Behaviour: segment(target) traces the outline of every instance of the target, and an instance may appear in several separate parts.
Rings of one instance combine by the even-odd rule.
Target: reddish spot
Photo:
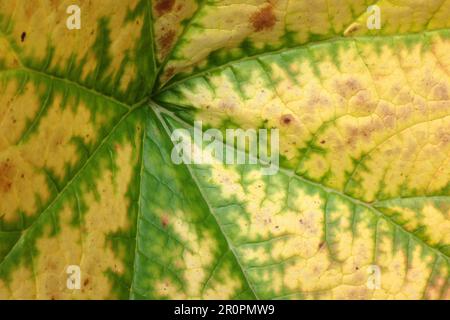
[[[348,99],[355,95],[357,92],[361,90],[362,86],[358,80],[354,78],[350,78],[344,81],[340,81],[336,83],[336,88],[339,95]]]
[[[158,0],[155,5],[155,9],[159,16],[164,15],[164,14],[169,12],[173,9],[175,2],[175,0]]]
[[[283,115],[280,120],[281,124],[285,125],[289,125],[290,124],[294,121],[294,117],[292,115],[288,114],[284,115]]]
[[[446,130],[440,130],[437,135],[441,143],[445,146],[447,146],[450,142],[450,134],[445,131]]]
[[[168,226],[169,222],[169,220],[167,216],[163,216],[161,219],[161,223],[164,229],[165,228]]]
[[[358,138],[359,133],[359,129],[355,127],[351,127],[350,129],[349,127],[347,131],[348,137],[346,141],[347,145],[354,147],[356,142]]]
[[[274,14],[273,9],[271,5],[270,5],[266,7],[253,14],[250,18],[250,22],[252,25],[255,31],[258,32],[265,30],[269,30],[273,28],[276,23],[276,17]]]
[[[176,32],[172,30],[169,30],[159,38],[159,43],[164,56],[168,51],[169,51],[176,36]]]
[[[446,87],[443,85],[438,85],[436,88],[435,86],[434,93],[437,100],[449,100],[449,94]]]
[[[9,192],[12,188],[14,173],[15,173],[14,166],[11,164],[9,159],[7,159],[7,160],[1,163],[0,166],[0,192],[1,190],[4,194],[5,193]]]
[[[175,73],[175,68],[173,67],[169,67],[166,72],[166,76],[169,80]]]

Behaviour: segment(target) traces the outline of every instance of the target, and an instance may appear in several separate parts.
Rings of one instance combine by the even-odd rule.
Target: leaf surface
[[[0,3],[0,299],[83,299],[87,298],[130,299],[450,299],[450,66],[449,1],[232,1],[171,0],[81,1],[82,29],[68,30],[65,23],[69,1],[31,1],[15,0]],[[205,129],[280,129],[280,167],[276,175],[261,175],[263,164],[225,164],[214,158],[207,164],[175,164],[171,157],[174,146],[170,136],[179,128],[194,136],[193,123],[201,120]],[[367,30],[368,5],[377,5],[382,12],[381,30]],[[81,267],[81,289],[75,291],[68,288],[67,266]],[[380,271],[381,287],[369,286],[374,265]],[[224,150],[248,152],[225,140],[220,142]]]

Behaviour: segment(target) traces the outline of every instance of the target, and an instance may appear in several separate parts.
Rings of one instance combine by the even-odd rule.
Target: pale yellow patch
[[[203,7],[200,14],[194,18],[195,26],[191,26],[184,35],[190,40],[180,45],[174,58],[170,60],[163,76],[165,82],[171,75],[180,72],[190,72],[194,66],[205,66],[208,55],[217,50],[224,50],[229,53],[238,53],[243,51],[239,47],[244,40],[250,41],[255,48],[262,50],[267,44],[277,48],[283,45],[283,37],[288,30],[293,36],[290,45],[308,42],[310,34],[320,35],[326,37],[332,37],[334,33],[338,34],[352,22],[354,14],[363,13],[367,6],[365,1],[344,1],[334,0],[330,1],[320,0],[312,2],[308,1],[291,1],[285,0],[273,1],[257,0],[249,2],[224,0]]]
[[[314,66],[321,72],[319,78],[309,61],[300,57],[286,68],[286,63],[280,66],[269,56],[262,57],[259,64],[255,61],[245,61],[242,70],[249,73],[248,81],[238,84],[233,81],[232,68],[227,68],[222,72],[208,75],[206,80],[198,79],[192,88],[181,83],[179,87],[182,97],[168,97],[171,103],[200,108],[197,118],[212,126],[221,126],[224,119],[233,118],[241,128],[256,128],[265,122],[268,127],[280,128],[280,153],[298,167],[299,173],[318,182],[327,175],[326,185],[367,202],[375,201],[382,187],[383,196],[397,197],[402,189],[403,194],[410,192],[436,193],[446,186],[450,177],[449,165],[450,143],[450,124],[449,49],[450,41],[435,34],[429,34],[429,46],[414,44],[408,47],[399,40],[395,49],[383,44],[378,53],[371,43],[360,41],[335,44],[340,46],[335,59],[339,60],[339,67],[325,50],[330,44],[313,45],[308,52],[317,62]],[[269,84],[267,70],[274,81]],[[315,147],[308,150],[308,143],[312,143]],[[326,153],[316,151],[317,148],[325,149]],[[303,154],[298,151],[307,148]]]
[[[28,216],[32,216],[36,213],[39,200],[46,202],[50,196],[50,192],[45,174],[36,170],[20,153],[21,152],[13,147],[0,153],[0,218],[7,222],[14,222],[20,220],[19,210],[23,212]]]
[[[215,256],[216,250],[218,244],[208,230],[199,231],[195,226],[185,220],[186,215],[182,212],[177,212],[171,219],[171,225],[175,234],[185,246],[182,255],[176,258],[178,266],[182,266],[183,271],[181,276],[184,281],[184,285],[181,289],[169,279],[158,280],[154,286],[157,295],[163,297],[168,297],[171,299],[228,299],[234,296],[238,292],[242,285],[238,279],[232,274],[232,270],[227,265],[225,268],[221,267],[220,272],[216,272],[212,275],[215,270],[210,270],[213,265],[219,262],[214,260],[220,258]]]
[[[66,166],[74,166],[79,160],[79,152],[76,146],[71,140],[73,137],[80,137],[84,144],[89,144],[96,140],[97,131],[96,126],[101,126],[104,122],[106,117],[101,115],[95,119],[95,124],[91,111],[84,103],[80,103],[76,108],[70,105],[61,108],[62,95],[58,95],[49,107],[47,112],[40,121],[38,129],[24,144],[20,146],[21,152],[25,158],[35,166],[40,168],[44,167],[50,169],[58,178],[62,179],[65,175]]]
[[[392,206],[386,205],[389,210],[395,212],[396,217],[402,221],[404,228],[412,232],[420,227],[425,234],[428,243],[432,245],[446,245],[450,244],[450,210],[443,205],[441,206],[427,202],[421,210],[414,210],[400,206],[401,205]]]
[[[39,94],[45,93],[45,86],[37,87],[31,82],[27,82],[24,84],[20,83],[20,80],[11,77],[6,81],[0,81],[0,152],[13,145],[16,144],[27,128],[27,124],[36,116],[40,108]],[[22,93],[18,91],[22,89]]]
[[[108,53],[111,59],[106,72],[109,77],[113,78],[117,73],[127,52],[133,52],[139,39],[143,22],[143,16],[135,21],[125,22],[127,11],[135,8],[138,1],[134,0],[125,2],[110,0],[105,1],[100,4],[85,0],[81,1],[77,4],[81,10],[81,30],[69,30],[65,24],[70,15],[65,12],[69,6],[75,4],[71,0],[47,0],[38,2],[5,1],[0,4],[0,11],[5,16],[12,19],[12,30],[6,36],[10,42],[14,41],[20,49],[19,55],[21,58],[30,57],[38,61],[46,61],[50,48],[54,48],[53,57],[50,66],[65,69],[69,66],[80,65],[83,58],[87,58],[82,67],[82,80],[85,80],[88,75],[92,75],[96,67],[101,63],[95,55],[92,48],[98,35],[98,22],[103,18],[109,18],[108,28],[110,32],[111,46]],[[127,67],[125,76],[121,83],[121,90],[125,89],[136,76],[136,69]],[[75,53],[75,61],[70,60]],[[25,32],[24,41],[20,39]]]
[[[430,1],[414,0],[405,1],[399,0],[383,0],[375,2],[380,9],[381,21],[381,30],[374,29],[370,30],[365,26],[370,16],[373,16],[373,12],[365,12],[358,18],[356,22],[349,27],[344,34],[348,36],[360,35],[369,33],[394,34],[410,32],[412,33],[427,30],[442,29],[450,26],[449,21],[450,1],[446,0],[428,0]]]
[[[0,32],[0,52],[1,62],[5,65],[1,68],[10,69],[15,69],[20,66],[19,60],[6,39],[2,37],[2,35]]]
[[[0,278],[0,299],[3,300],[31,299],[35,299],[37,289],[35,285],[33,272],[30,268],[23,265],[21,265],[15,269],[11,281],[6,282]]]
[[[7,295],[16,298],[59,299],[98,299],[111,298],[111,283],[105,273],[111,271],[120,275],[126,270],[122,260],[124,252],[115,252],[106,238],[108,234],[125,230],[130,227],[129,214],[129,202],[127,198],[128,186],[132,179],[133,167],[137,160],[133,155],[133,148],[131,144],[127,144],[118,146],[115,158],[117,169],[113,171],[102,171],[95,185],[96,193],[85,185],[85,192],[71,197],[60,212],[53,213],[59,216],[60,229],[56,235],[51,234],[51,226],[46,226],[44,234],[36,243],[38,254],[33,257],[33,265],[27,267],[25,274],[20,268],[12,272],[11,277],[13,281]],[[80,266],[81,274],[81,290],[68,290],[67,285],[67,268],[70,264]],[[82,223],[78,226],[73,225],[73,220],[78,214],[76,209],[82,199],[88,206],[87,212],[81,213]],[[23,287],[31,285],[33,290],[26,290],[14,284],[19,280],[23,282]],[[0,285],[0,293],[6,292]],[[23,279],[23,275],[28,273],[27,279]]]

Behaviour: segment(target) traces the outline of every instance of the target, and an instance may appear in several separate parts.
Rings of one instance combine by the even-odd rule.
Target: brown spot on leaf
[[[361,28],[361,24],[357,23],[354,23],[348,27],[344,32],[344,36],[349,37],[347,36],[351,36],[358,32]]]
[[[294,117],[290,114],[286,114],[281,117],[280,121],[282,125],[289,125],[294,121]]]
[[[157,0],[155,5],[155,9],[159,16],[163,15],[171,11],[172,11],[173,8],[175,3],[175,0]]]
[[[269,30],[273,28],[276,23],[276,17],[273,11],[273,9],[271,5],[264,7],[250,17],[250,22],[252,25],[255,31],[258,32],[265,30]]]
[[[14,173],[15,175],[15,169],[13,165],[10,161],[10,159],[6,159],[6,161],[2,162],[0,165],[0,191],[4,193],[6,193],[10,191],[12,187],[13,183]]]
[[[441,85],[436,86],[434,90],[434,94],[437,100],[449,100],[449,96],[448,91],[445,85],[439,84]]]
[[[21,42],[24,42],[26,38],[26,32],[22,32],[21,37]]]
[[[344,81],[340,81],[336,83],[336,88],[339,95],[348,99],[355,95],[358,91],[360,91],[362,87],[360,83],[357,79],[351,78],[349,78]]]
[[[172,30],[170,30],[165,33],[159,38],[159,44],[160,46],[164,57],[168,52],[172,46],[174,40],[176,35],[176,32]]]
[[[165,214],[161,219],[161,226],[162,224],[163,228],[166,228],[168,226],[169,222],[169,220],[167,216]]]
[[[175,73],[175,68],[173,67],[169,67],[166,72],[166,76],[167,78],[171,78]]]
[[[354,99],[355,99],[355,103],[358,108],[358,110],[357,108],[358,113],[365,113],[365,114],[373,112],[375,108],[376,110],[377,104],[373,101],[372,100],[370,94],[365,90],[363,91],[359,91],[356,95]]]

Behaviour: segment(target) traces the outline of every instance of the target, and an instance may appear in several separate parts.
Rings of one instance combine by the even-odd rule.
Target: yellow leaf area
[[[2,58],[9,55],[15,57],[6,60],[7,69],[19,68],[34,72],[42,72],[62,77],[80,83],[86,84],[94,90],[108,93],[123,100],[135,102],[135,92],[130,92],[142,83],[137,69],[143,68],[149,73],[143,76],[148,79],[147,88],[151,85],[151,76],[149,66],[143,67],[142,61],[152,61],[151,45],[145,46],[151,43],[150,26],[148,19],[148,2],[140,0],[120,1],[109,0],[98,3],[90,1],[50,0],[28,1],[19,0],[15,1],[3,1],[0,5],[0,38]],[[67,11],[73,4],[79,8],[80,29],[72,30],[68,28],[67,21],[74,15],[74,11]],[[142,35],[148,35],[146,39],[142,40]],[[139,55],[146,52],[145,58]]]
[[[137,0],[121,1],[13,0],[0,2],[0,299],[255,299],[450,299],[450,42],[449,27],[450,0],[370,0],[267,1]],[[171,157],[173,149],[172,130],[187,124],[180,120],[203,121],[204,128],[280,129],[280,167],[275,175],[263,175],[256,165],[224,165],[212,159],[209,165],[175,165]],[[65,25],[70,4],[81,8],[81,29],[71,30]],[[368,5],[380,7],[382,29],[367,30]]]
[[[315,41],[345,36],[362,35],[388,35],[442,29],[450,26],[450,0],[435,0],[429,1],[417,0],[407,1],[401,0],[379,1],[351,0],[318,0],[314,1],[302,0],[297,1],[281,0],[257,0],[245,1],[225,0],[210,2],[204,1],[197,5],[190,1],[181,9],[175,5],[175,0],[157,0],[156,5],[170,9],[163,13],[167,18],[158,19],[155,35],[160,41],[160,47],[165,48],[173,47],[173,51],[168,60],[161,78],[163,84],[176,74],[181,73],[182,77],[206,69],[248,56],[295,46]],[[369,30],[366,23],[372,12],[367,12],[369,5],[377,5],[380,9],[381,28]],[[180,32],[179,21],[192,15],[191,10],[196,10],[192,18],[182,30],[183,37],[177,40],[177,36]],[[162,27],[164,21],[170,22],[175,28]]]
[[[215,165],[207,175],[199,169],[207,199],[211,194],[223,218],[232,242],[240,250],[239,257],[250,279],[260,290],[257,296],[267,298],[411,298],[449,298],[449,268],[450,200],[449,195],[450,163],[450,103],[449,99],[450,43],[446,30],[415,35],[392,37],[359,38],[352,40],[335,40],[278,53],[264,55],[227,65],[176,83],[163,92],[157,99],[163,103],[183,107],[187,110],[177,112],[181,117],[204,121],[204,126],[219,128],[237,127],[247,129],[266,127],[280,129],[281,166],[279,175],[272,177],[254,177],[255,173],[243,173],[241,169]],[[381,288],[373,291],[367,284],[373,264],[381,269]],[[216,185],[217,193],[212,192],[211,185]]]
[[[258,298],[269,299],[450,299],[449,262],[448,254],[421,237],[409,231],[409,225],[398,222],[376,208],[286,172],[271,176],[262,176],[260,171],[251,166],[226,167],[218,163],[206,170],[200,165],[194,172],[206,197],[226,236]],[[433,229],[432,238],[437,233],[448,238],[448,205],[445,218],[447,227]],[[439,210],[430,202],[416,215],[421,216],[432,210]],[[427,222],[435,221],[442,212],[417,221],[425,226]],[[408,217],[409,224],[415,219],[411,213]]]
[[[140,120],[146,113],[136,111],[126,119],[119,123],[113,134],[107,137],[75,177],[74,176],[54,200],[47,205],[35,222],[20,233],[20,238],[0,261],[0,299],[106,299],[122,297],[124,291],[127,296],[131,280],[129,256],[135,247],[132,241],[136,213],[131,204],[138,199],[131,186],[135,184],[136,175],[139,169],[143,127]],[[70,279],[70,266],[79,266],[79,290],[72,290],[68,284]]]
[[[1,223],[6,226],[12,224],[21,229],[26,227],[30,218],[34,217],[46,203],[50,201],[60,189],[67,184],[67,180],[73,176],[73,171],[81,166],[105,134],[105,129],[113,127],[109,123],[127,110],[124,106],[111,104],[107,105],[101,103],[98,96],[87,94],[80,89],[68,87],[64,88],[62,84],[56,82],[52,84],[42,79],[19,72],[15,75],[1,77],[0,88],[0,133],[0,203]]]
[[[127,295],[124,283],[131,282],[128,264],[134,245],[128,238],[134,234],[135,170],[139,167],[142,123],[135,115],[139,114],[144,117],[138,109],[153,81],[154,72],[150,26],[151,8],[147,1],[104,1],[100,3],[89,1],[67,1],[53,0],[25,1],[17,0],[0,2],[0,298],[24,298],[51,299],[78,298],[119,298]],[[72,265],[79,266],[82,271],[80,291],[69,290],[67,268]],[[67,27],[66,20],[77,13],[67,9],[74,5],[79,8],[81,28],[72,30]]]

